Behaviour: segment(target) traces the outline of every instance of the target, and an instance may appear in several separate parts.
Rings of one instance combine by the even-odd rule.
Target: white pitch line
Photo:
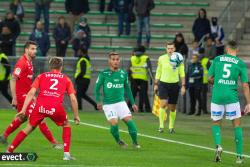
[[[44,165],[40,164],[42,165],[32,163],[28,164],[17,164],[14,163],[10,164],[0,164],[0,166],[35,166],[40,167],[38,166],[45,167],[134,167],[132,166],[94,166],[86,165],[86,166],[82,164],[78,165]]]
[[[167,142],[172,143],[188,146],[202,149],[211,151],[215,151],[215,149],[213,148],[208,147],[204,146],[202,146],[194,144],[183,142],[169,139],[153,136],[140,133],[138,133],[138,137],[139,136],[152,139],[163,141]],[[81,125],[84,125],[97,128],[102,129],[109,130],[109,128],[104,126],[97,125],[83,122],[80,122]],[[232,155],[237,155],[236,153],[229,151],[227,151],[223,150],[223,154],[224,153]],[[246,158],[250,158],[250,155],[243,154],[244,157]],[[128,131],[123,130],[119,130],[121,131],[119,132],[128,133]],[[75,122],[72,120],[70,120],[70,122]]]

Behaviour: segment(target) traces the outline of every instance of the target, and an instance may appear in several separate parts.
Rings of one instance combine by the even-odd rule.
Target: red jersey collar
[[[25,60],[29,61],[27,62],[32,62],[32,60],[30,60],[26,57],[25,53],[23,56]]]
[[[51,69],[51,72],[56,73],[62,73],[58,71],[60,70],[53,69],[52,71]]]

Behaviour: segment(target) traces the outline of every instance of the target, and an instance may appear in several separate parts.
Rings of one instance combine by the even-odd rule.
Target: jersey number
[[[51,83],[52,81],[53,83],[50,87],[51,90],[57,90],[59,89],[55,87],[58,85],[58,80],[56,79],[50,79]]]
[[[231,73],[230,69],[232,65],[230,64],[224,64],[223,70],[224,74],[221,76],[224,78],[229,78],[231,74]]]

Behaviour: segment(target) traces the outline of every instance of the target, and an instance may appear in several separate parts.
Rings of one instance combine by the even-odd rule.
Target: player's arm
[[[133,97],[131,89],[129,84],[128,77],[126,77],[126,80],[124,82],[124,88],[127,96],[129,100],[132,105],[133,110],[136,112],[138,112],[138,108],[135,103],[134,97]]]
[[[244,111],[245,113],[249,113],[250,111],[250,94],[248,82],[248,74],[247,70],[248,71],[246,66],[247,65],[243,64],[239,66],[241,67],[240,70],[240,78],[242,85],[244,97],[245,97],[247,105],[246,106]]]
[[[184,95],[186,90],[186,86],[185,71],[184,64],[182,63],[179,67],[179,74],[181,81],[181,94]]]
[[[158,89],[158,84],[161,77],[162,69],[161,59],[159,57],[158,61],[158,65],[156,71],[154,85],[154,93],[157,93]]]
[[[16,92],[16,81],[18,78],[14,75],[12,75],[12,79],[10,81],[10,88],[12,96],[12,105],[15,106],[17,105]]]
[[[72,93],[69,95],[71,104],[72,111],[74,115],[74,118],[75,124],[79,125],[80,121],[80,119],[78,111],[78,103],[76,97],[74,93]]]
[[[215,68],[215,66],[216,58],[211,65],[210,64],[208,75],[208,80],[210,84],[213,84],[214,82]]]
[[[104,79],[104,77],[102,73],[99,73],[98,78],[97,78],[94,91],[95,99],[97,103],[97,107],[100,111],[102,109],[102,105],[100,95],[100,90],[103,85]]]
[[[21,117],[25,115],[25,111],[26,111],[28,106],[34,97],[37,89],[33,87],[32,87],[28,93],[25,99],[21,112],[20,111],[17,115],[16,113],[16,117]]]

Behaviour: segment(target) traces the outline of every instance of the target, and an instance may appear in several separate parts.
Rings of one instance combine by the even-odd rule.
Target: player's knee
[[[65,121],[63,125],[63,127],[70,127],[70,125],[68,121]]]
[[[113,126],[118,124],[118,121],[116,119],[113,119],[109,120],[110,125],[112,125]]]
[[[27,116],[23,116],[25,117],[18,117],[18,118],[22,123],[27,121]]]

